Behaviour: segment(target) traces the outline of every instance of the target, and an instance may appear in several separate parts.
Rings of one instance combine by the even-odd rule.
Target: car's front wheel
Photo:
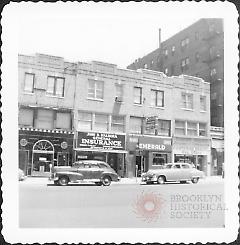
[[[198,183],[199,178],[198,177],[194,177],[193,179],[192,177],[192,183],[196,184],[197,183]]]
[[[104,176],[102,180],[102,184],[105,186],[109,186],[111,183],[111,178],[108,176]]]
[[[59,185],[64,186],[68,185],[69,181],[69,178],[67,176],[63,176],[59,178],[58,183]]]
[[[165,182],[165,177],[163,176],[159,176],[157,180],[158,184],[164,184]]]

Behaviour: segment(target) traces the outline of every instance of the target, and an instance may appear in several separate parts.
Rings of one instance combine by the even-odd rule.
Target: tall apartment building
[[[126,68],[135,70],[141,68],[145,68],[163,72],[169,76],[174,76],[182,74],[190,75],[202,78],[205,81],[210,83],[211,89],[211,125],[217,127],[224,127],[224,44],[224,40],[223,19],[201,19],[168,39],[160,43],[160,47],[147,55],[137,60]]]
[[[191,162],[208,175],[214,173],[214,167],[211,163],[210,116],[210,85],[202,79],[185,75],[168,77],[161,72],[143,69],[136,71],[119,68],[113,64],[94,61],[90,63],[79,62],[75,63],[67,62],[60,57],[38,54],[34,56],[19,55],[19,165],[30,175],[49,175],[50,165],[70,165],[75,161],[85,159],[93,159],[106,161],[123,177],[130,177],[150,169],[156,169],[168,162]]]

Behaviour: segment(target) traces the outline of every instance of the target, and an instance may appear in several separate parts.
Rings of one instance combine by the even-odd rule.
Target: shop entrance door
[[[31,175],[34,176],[42,176],[49,177],[50,175],[51,166],[53,166],[54,160],[54,148],[51,142],[50,142],[46,140],[40,140],[34,144],[32,154],[32,171]]]
[[[137,177],[141,177],[141,175],[142,173],[148,171],[146,170],[145,161],[145,157],[143,156],[136,156],[136,170],[135,172],[137,173]]]

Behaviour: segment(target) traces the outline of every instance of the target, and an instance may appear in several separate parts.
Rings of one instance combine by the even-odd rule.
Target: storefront
[[[67,166],[72,164],[73,142],[73,132],[58,130],[48,130],[28,128],[19,128],[19,168],[24,169],[25,174],[33,176],[49,176],[51,166]]]
[[[142,172],[146,172],[150,169],[157,169],[169,162],[171,162],[171,153],[172,149],[171,142],[171,138],[165,138],[154,136],[145,136],[129,135],[128,140],[128,162],[129,160],[128,175],[129,177],[134,176],[141,176]]]
[[[205,172],[205,174],[210,175],[210,167],[211,169],[210,162],[211,153],[210,144],[210,139],[188,138],[173,137],[173,154],[174,162],[184,162],[192,164],[198,169]]]
[[[106,133],[94,132],[78,132],[76,141],[75,150],[75,157],[76,161],[81,160],[98,160],[107,162],[121,177],[124,177],[126,172],[125,155],[127,153],[126,148],[126,139],[125,134]]]

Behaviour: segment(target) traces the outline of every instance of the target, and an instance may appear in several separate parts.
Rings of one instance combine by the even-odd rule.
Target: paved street
[[[224,223],[224,211],[222,210],[224,205],[223,194],[223,181],[219,179],[218,181],[210,181],[202,180],[197,184],[177,184],[151,185],[141,185],[137,183],[127,184],[114,183],[109,187],[90,185],[81,185],[77,184],[64,187],[51,185],[51,182],[45,181],[33,184],[27,182],[28,180],[19,183],[19,222],[21,228],[41,228],[50,227],[59,228],[104,227],[173,227],[223,227]]]

